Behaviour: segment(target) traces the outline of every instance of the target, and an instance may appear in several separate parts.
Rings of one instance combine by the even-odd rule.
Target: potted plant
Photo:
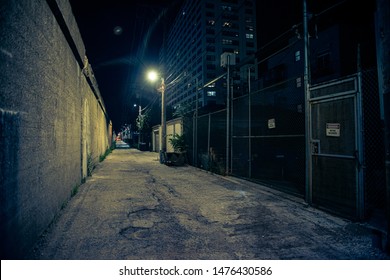
[[[174,152],[167,152],[167,157],[166,164],[180,166],[185,164],[186,162],[186,147],[185,138],[184,134],[180,135],[178,134],[174,134],[169,140],[174,150]]]

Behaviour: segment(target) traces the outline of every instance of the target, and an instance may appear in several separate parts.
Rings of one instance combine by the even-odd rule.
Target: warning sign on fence
[[[326,136],[335,137],[340,137],[340,123],[326,123]]]

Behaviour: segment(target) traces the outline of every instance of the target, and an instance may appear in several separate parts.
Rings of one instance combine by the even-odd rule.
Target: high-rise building
[[[185,0],[168,34],[166,43],[161,53],[161,62],[163,66],[167,84],[166,101],[168,106],[174,106],[185,103],[190,104],[194,109],[197,98],[199,107],[210,105],[224,105],[226,101],[226,77],[214,82],[212,81],[226,72],[226,68],[221,68],[221,54],[226,53],[234,54],[236,66],[244,65],[246,60],[253,64],[257,46],[256,39],[256,0]],[[241,67],[234,74],[237,83],[248,78],[248,71]],[[252,77],[257,74],[253,70]]]

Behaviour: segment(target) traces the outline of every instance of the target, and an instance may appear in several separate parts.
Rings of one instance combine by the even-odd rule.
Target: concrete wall
[[[81,184],[87,175],[87,168],[98,161],[100,155],[104,153],[111,143],[111,125],[106,113],[94,76],[88,64],[84,61],[85,49],[69,3],[65,0],[2,0],[0,7],[0,170],[1,259],[15,259],[24,258],[70,196],[73,189]]]

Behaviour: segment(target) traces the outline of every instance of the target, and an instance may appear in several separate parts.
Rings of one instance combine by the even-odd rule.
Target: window
[[[222,48],[222,53],[226,53],[224,52],[231,53],[235,53],[235,51],[233,49],[229,48]]]
[[[265,86],[269,86],[283,81],[286,79],[286,73],[287,75],[286,69],[286,65],[282,64],[281,64],[272,68],[267,71],[264,77],[264,84]]]
[[[326,68],[326,70],[330,68],[330,53],[328,52],[321,54],[317,56],[317,63],[318,69],[325,70]]]
[[[232,7],[230,6],[223,5],[222,8],[222,10],[227,11],[232,11]]]
[[[222,35],[232,37],[239,37],[239,33],[234,31],[227,30],[223,30],[222,33]]]
[[[296,87],[298,88],[302,86],[302,81],[301,77],[297,77],[299,78],[296,78]]]
[[[224,19],[231,20],[237,20],[239,19],[238,15],[234,14],[222,14],[222,18]]]
[[[246,28],[247,31],[252,31],[253,32],[254,31],[254,27],[251,25],[247,25]]]
[[[211,19],[210,18],[207,22],[207,25],[210,26],[214,26],[215,24],[215,20]]]
[[[301,57],[300,51],[299,50],[295,52],[295,61],[300,61]]]
[[[206,34],[212,35],[215,34],[215,30],[213,29],[208,28],[206,31]]]
[[[331,53],[328,51],[324,52],[322,52],[317,55],[316,67],[314,67],[314,77],[319,77],[329,75],[333,73],[333,71],[331,65]]]
[[[209,52],[215,52],[215,46],[212,45],[210,46],[211,45],[207,46],[206,50]]]
[[[252,1],[245,1],[245,5],[247,6],[251,6],[252,8],[253,4]]]
[[[252,34],[248,34],[247,32],[246,37],[248,39],[253,39],[254,37],[254,35]]]
[[[233,41],[229,39],[222,39],[222,44],[225,45],[232,45],[233,43]]]
[[[216,95],[216,91],[207,91],[207,96],[211,97],[215,97]]]
[[[227,21],[223,23],[222,26],[225,27],[231,28],[232,27],[232,23],[231,23]]]

